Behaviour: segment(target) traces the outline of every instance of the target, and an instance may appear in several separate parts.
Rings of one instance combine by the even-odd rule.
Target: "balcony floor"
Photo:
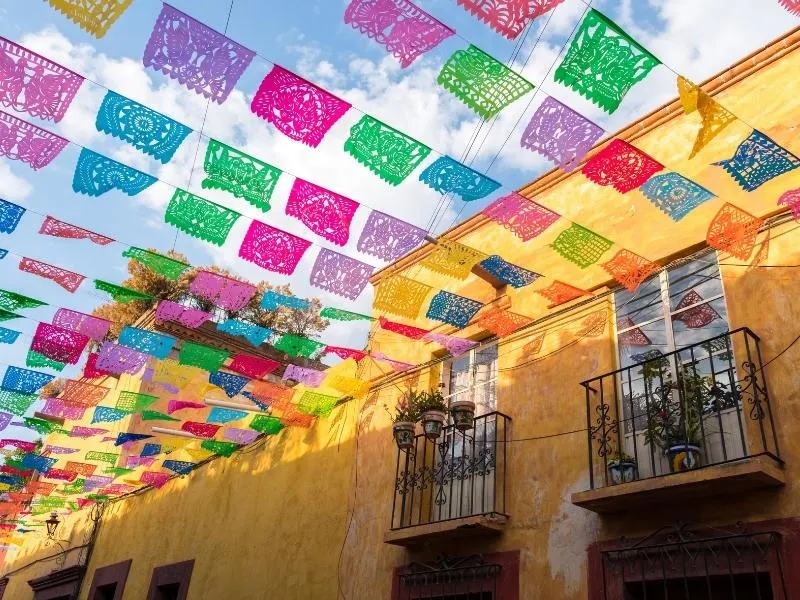
[[[699,498],[717,496],[733,492],[738,493],[754,489],[783,486],[785,482],[784,472],[779,461],[767,455],[761,455],[723,464],[709,466],[696,470],[646,479],[579,492],[572,495],[572,503],[597,513],[612,513],[683,500],[695,501]]]
[[[479,515],[428,523],[389,531],[384,536],[384,543],[402,546],[416,546],[433,539],[453,539],[476,536],[497,535],[502,533],[508,521],[508,516],[495,514]]]

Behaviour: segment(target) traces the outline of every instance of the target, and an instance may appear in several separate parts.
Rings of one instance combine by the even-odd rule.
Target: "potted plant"
[[[475,402],[466,398],[465,400],[455,400],[451,401],[449,410],[455,428],[461,431],[467,431],[473,428],[476,406]]]
[[[416,412],[420,416],[425,436],[430,440],[434,441],[440,437],[448,412],[448,408],[445,400],[442,394],[438,391],[426,391],[422,392],[415,398]]]
[[[418,394],[412,391],[403,395],[396,405],[394,414],[390,413],[390,417],[393,423],[393,436],[398,447],[402,450],[407,450],[413,448],[414,442],[416,423],[418,419],[418,413],[416,407],[416,398]]]
[[[671,472],[682,472],[701,467],[702,451],[700,446],[701,428],[701,408],[704,404],[707,391],[704,378],[692,375],[687,377],[682,377],[683,390],[679,390],[677,384],[669,380],[652,394],[652,403],[647,411],[644,441],[648,445],[653,444],[659,446],[668,458]]]
[[[615,454],[612,459],[608,462],[607,467],[609,472],[611,483],[615,485],[622,483],[627,483],[633,481],[637,478],[637,465],[635,459],[626,453],[621,451]]]

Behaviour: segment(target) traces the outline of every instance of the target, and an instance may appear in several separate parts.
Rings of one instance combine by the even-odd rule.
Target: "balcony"
[[[472,430],[461,432],[451,425],[444,428],[440,437],[433,442],[421,434],[415,436],[415,446],[409,451],[398,450],[395,475],[395,492],[393,500],[391,527],[384,537],[386,543],[404,546],[412,546],[432,539],[501,534],[507,522],[506,505],[507,436],[511,418],[501,413],[493,412],[475,418]]]
[[[573,494],[572,503],[599,513],[616,512],[689,498],[695,501],[703,497],[783,485],[784,478],[768,390],[757,336],[747,328],[741,328],[666,354],[649,354],[636,364],[582,382],[586,396],[590,490]]]

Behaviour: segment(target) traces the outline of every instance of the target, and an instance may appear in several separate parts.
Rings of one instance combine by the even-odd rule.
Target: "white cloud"
[[[7,162],[0,162],[0,198],[13,202],[23,204],[30,195],[33,189],[29,181],[15,174]]]

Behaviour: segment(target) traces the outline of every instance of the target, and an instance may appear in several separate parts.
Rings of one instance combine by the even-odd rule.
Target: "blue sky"
[[[79,148],[71,145],[48,167],[35,173],[22,163],[0,159],[0,195],[30,209],[15,234],[0,236],[0,246],[14,252],[0,262],[1,287],[45,300],[51,305],[26,312],[30,317],[4,324],[24,333],[14,346],[0,346],[0,363],[22,365],[37,321],[49,321],[58,306],[87,312],[107,298],[93,291],[90,281],[72,295],[51,282],[18,271],[19,254],[39,259],[86,275],[118,283],[126,279],[126,260],[121,255],[127,245],[180,250],[196,265],[217,263],[254,280],[293,284],[297,295],[320,297],[328,305],[368,312],[372,297],[369,287],[355,303],[310,288],[307,280],[316,250],[310,250],[292,277],[278,276],[242,261],[236,254],[248,220],[237,226],[222,249],[180,234],[163,223],[163,210],[173,190],[160,182],[133,199],[115,191],[94,199],[71,192],[71,180]],[[476,117],[434,82],[442,63],[467,42],[455,36],[404,71],[381,47],[343,23],[345,0],[235,0],[227,35],[263,56],[299,73],[442,152],[460,158],[479,122]],[[141,65],[142,52],[162,4],[157,0],[136,0],[102,40],[92,38],[43,2],[29,1],[22,12],[19,0],[0,0],[0,34],[39,52],[105,86],[148,105],[199,130],[206,104],[205,99]],[[438,195],[415,180],[418,172],[395,189],[385,184],[341,151],[342,143],[359,114],[351,111],[334,127],[317,150],[287,139],[249,112],[249,100],[271,64],[256,57],[224,106],[211,105],[204,132],[299,176],[427,229],[439,201]],[[594,3],[671,66],[694,80],[705,79],[798,23],[773,0],[755,3],[750,0],[617,0]],[[547,76],[585,7],[581,0],[565,0],[544,30],[545,17],[531,31],[514,65],[531,81],[612,132],[675,95],[674,75],[662,66],[634,90],[615,114],[606,115]],[[169,164],[162,165],[94,129],[94,117],[106,89],[87,81],[61,124],[40,123],[59,134],[186,189],[199,138],[192,133]],[[468,158],[481,171],[498,155],[489,175],[513,189],[550,168],[542,158],[519,148],[520,133],[545,95],[540,94],[531,101],[529,96],[508,107],[491,128],[484,126]],[[452,0],[422,0],[418,3],[471,42],[506,62],[515,46],[472,17]],[[266,214],[225,194],[201,190],[203,142],[190,190],[315,242],[323,241],[282,212],[292,178],[284,176],[273,198],[273,209]],[[44,214],[108,235],[123,243],[100,248],[90,242],[39,236],[37,232]],[[174,6],[221,30],[228,14],[229,0],[174,0]],[[366,338],[367,326],[335,325],[321,337],[324,342],[361,347]],[[447,205],[432,228],[437,233],[485,206],[486,201],[466,205],[458,200]],[[369,210],[362,207],[357,214],[345,252],[379,267],[378,260],[356,252],[355,243]]]

